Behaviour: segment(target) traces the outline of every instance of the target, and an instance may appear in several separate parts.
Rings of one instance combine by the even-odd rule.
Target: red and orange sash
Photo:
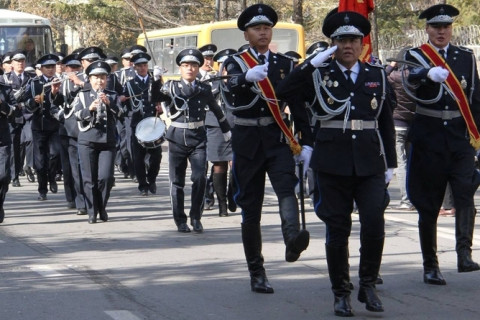
[[[259,87],[262,93],[266,99],[267,104],[276,122],[286,137],[288,138],[290,147],[294,155],[298,155],[301,151],[301,147],[294,137],[292,133],[283,120],[282,116],[276,95],[273,86],[271,82],[268,77],[263,80],[258,82]],[[240,54],[240,55],[248,67],[251,68],[255,67],[258,63],[255,58],[251,55],[248,50]]]
[[[477,151],[480,147],[480,134],[477,127],[472,115],[469,104],[468,100],[463,90],[459,81],[449,66],[445,61],[438,53],[430,44],[423,44],[420,48],[425,55],[430,61],[434,66],[440,66],[448,70],[449,74],[445,82],[448,87],[455,96],[460,111],[466,123],[469,132],[470,138],[470,143]]]

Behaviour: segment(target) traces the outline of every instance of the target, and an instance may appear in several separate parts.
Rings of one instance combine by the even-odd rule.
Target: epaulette
[[[465,51],[469,53],[473,53],[473,50],[469,48],[462,46],[458,46],[459,49],[463,51]]]
[[[274,53],[274,55],[281,56],[279,57],[285,58],[289,60],[292,60],[293,62],[293,57],[286,55],[282,53]]]
[[[379,68],[384,69],[384,67],[385,66],[381,65],[375,63],[367,62],[364,64],[371,66],[371,67],[375,67]]]

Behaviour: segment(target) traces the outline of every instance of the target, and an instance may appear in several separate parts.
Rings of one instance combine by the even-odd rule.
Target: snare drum
[[[166,127],[164,122],[160,118],[152,117],[147,117],[139,122],[136,127],[135,135],[140,145],[147,149],[158,148],[165,140]]]

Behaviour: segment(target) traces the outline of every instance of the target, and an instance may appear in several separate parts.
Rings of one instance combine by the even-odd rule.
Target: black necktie
[[[258,56],[258,58],[260,62],[260,64],[265,64],[266,60],[266,59],[265,55],[261,54]]]
[[[440,49],[438,52],[442,57],[442,58],[446,59],[445,53],[446,53],[444,49]]]
[[[354,83],[351,77],[351,75],[352,71],[348,69],[343,72],[345,73],[347,77],[347,81],[349,85],[349,86],[353,88],[354,87]]]

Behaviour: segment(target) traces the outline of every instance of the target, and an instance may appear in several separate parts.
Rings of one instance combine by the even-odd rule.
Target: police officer
[[[60,122],[61,157],[64,183],[64,189],[69,208],[75,208],[77,215],[83,215],[87,214],[81,173],[78,154],[78,142],[77,142],[79,131],[77,121],[74,114],[74,110],[71,105],[75,97],[73,93],[75,90],[75,85],[72,80],[62,81],[60,88],[60,92],[64,97],[64,104],[55,108],[54,113]],[[81,63],[78,57],[78,53],[74,53],[65,57],[61,63],[65,65],[66,76],[68,77],[72,74],[77,74],[81,72]]]
[[[184,211],[184,191],[187,163],[190,161],[192,186],[191,197],[190,222],[195,232],[203,232],[203,227],[201,222],[206,182],[206,142],[205,115],[207,108],[215,114],[226,140],[230,138],[230,128],[223,113],[217,103],[209,85],[198,81],[197,76],[204,59],[200,51],[196,49],[183,49],[176,58],[176,62],[180,70],[181,77],[179,81],[173,80],[166,82],[162,89],[164,97],[158,98],[166,101],[169,116],[172,121],[165,138],[169,141],[169,167],[170,193],[174,220],[177,226],[178,231],[184,233],[190,232],[187,222],[187,217]]]
[[[95,61],[89,65],[85,71],[90,85],[86,88],[79,92],[72,105],[76,118],[79,123],[78,149],[88,216],[88,223],[96,223],[98,214],[103,222],[109,221],[106,208],[114,180],[114,166],[116,138],[116,117],[120,116],[121,110],[117,104],[118,100],[116,92],[106,89],[108,76],[111,67],[104,61]]]
[[[437,219],[445,192],[446,184],[450,183],[456,211],[455,224],[457,263],[458,272],[467,272],[479,270],[479,265],[471,259],[471,250],[476,211],[473,197],[479,182],[474,170],[475,149],[480,148],[479,133],[480,101],[479,80],[476,70],[475,55],[467,48],[455,46],[450,43],[452,35],[452,24],[459,11],[451,5],[439,4],[428,8],[420,14],[419,19],[426,19],[426,32],[428,36],[428,43],[407,51],[405,58],[418,66],[411,68],[408,80],[416,89],[409,86],[404,86],[407,91],[416,98],[417,104],[416,112],[408,137],[412,144],[411,155],[407,167],[407,190],[409,197],[419,214],[419,231],[424,271],[424,282],[428,284],[445,285],[446,281],[440,271],[436,253],[437,243]]]
[[[12,182],[12,187],[20,187],[19,175],[22,170],[22,154],[23,156],[21,141],[22,130],[25,123],[25,119],[23,115],[23,107],[25,100],[26,87],[31,77],[28,73],[25,72],[25,63],[26,57],[23,51],[19,50],[11,54],[11,60],[12,71],[3,75],[0,79],[0,82],[11,86],[17,101],[17,107],[13,113],[9,118],[10,120],[9,124],[12,142],[12,149],[10,162],[11,166]]]
[[[314,115],[321,119],[310,164],[315,173],[316,191],[314,198],[316,215],[326,223],[326,252],[329,275],[334,295],[334,311],[336,316],[353,316],[350,300],[349,256],[348,239],[351,231],[353,202],[357,204],[361,227],[360,232],[359,301],[366,304],[366,309],[375,312],[383,312],[383,305],[377,295],[375,286],[382,256],[384,241],[384,211],[389,200],[387,186],[396,163],[394,132],[391,101],[385,98],[389,86],[383,68],[366,63],[362,63],[358,59],[362,51],[362,38],[369,34],[371,27],[368,19],[355,12],[347,11],[333,14],[323,24],[323,33],[332,40],[332,48],[319,53],[297,67],[277,89],[278,96],[293,100],[313,101],[316,95],[317,102],[313,106]],[[325,63],[334,51],[336,56],[329,63]]]
[[[267,90],[276,86],[293,68],[293,62],[289,57],[270,51],[269,47],[274,27],[278,19],[277,13],[269,5],[257,4],[249,7],[242,12],[237,21],[238,28],[244,32],[244,37],[249,43],[249,49],[231,56],[224,62],[225,68],[230,76],[226,85],[225,102],[232,110],[235,117],[235,125],[232,131],[232,146],[234,155],[233,166],[233,173],[236,189],[234,198],[237,204],[242,210],[242,239],[251,282],[251,290],[260,293],[273,293],[273,289],[268,280],[263,265],[261,230],[260,223],[264,194],[265,176],[267,173],[278,198],[283,237],[286,245],[285,260],[294,263],[299,257],[301,252],[307,248],[309,241],[309,233],[305,230],[300,230],[298,205],[294,189],[298,180],[295,174],[295,163],[288,142],[295,153],[299,153],[301,148],[296,142],[284,121],[285,116],[282,112],[284,106],[277,103],[273,92]],[[311,149],[311,141],[302,141],[304,153]],[[300,114],[296,126],[302,130],[309,129],[308,122],[302,127]],[[303,109],[303,116],[306,117],[306,113]],[[292,103],[291,108],[296,109]]]
[[[131,121],[130,123],[132,136],[135,135],[138,123],[145,118],[158,116],[156,107],[152,100],[152,85],[153,79],[148,70],[148,63],[151,59],[151,55],[141,52],[133,55],[131,59],[136,72],[136,77],[126,83],[123,90],[123,94],[126,98],[127,112],[131,112]],[[148,149],[141,145],[136,137],[131,137],[133,159],[136,175],[138,182],[138,188],[142,196],[147,196],[149,191],[152,194],[156,194],[156,178],[159,172],[162,155],[162,150],[160,145]],[[161,122],[161,119],[155,120]],[[156,85],[161,86],[161,84]]]
[[[3,206],[11,178],[11,168],[10,164],[11,154],[10,156],[12,142],[10,133],[8,116],[11,116],[17,107],[17,103],[12,90],[10,86],[0,82],[0,161],[3,165],[0,165],[0,224],[4,221],[5,212]]]
[[[41,57],[36,63],[40,66],[41,76],[38,76],[31,80],[27,89],[26,108],[28,112],[32,114],[32,121],[31,125],[33,138],[33,147],[34,167],[37,173],[38,183],[38,200],[42,201],[47,199],[48,184],[52,193],[57,193],[58,187],[55,178],[60,159],[59,151],[60,147],[59,134],[58,135],[59,124],[58,120],[54,118],[52,111],[52,105],[59,105],[63,103],[63,95],[59,92],[60,82],[54,77],[56,64],[59,60],[58,56],[52,54],[48,54]]]

